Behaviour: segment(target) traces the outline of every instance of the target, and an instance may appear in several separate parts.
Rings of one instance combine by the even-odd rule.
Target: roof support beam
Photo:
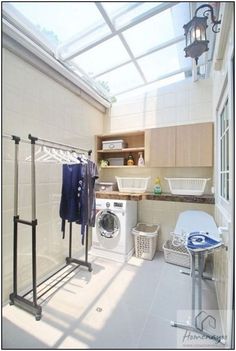
[[[178,36],[155,47],[147,51],[143,54],[135,57],[135,60],[137,60],[147,56],[160,50],[164,49],[168,47],[184,40],[184,36],[182,35],[180,36]],[[127,64],[132,62],[132,60],[127,60],[127,61],[119,65],[117,65],[109,69],[98,74],[92,77],[95,78],[96,78],[102,75],[110,72]]]
[[[101,38],[86,46],[86,47],[75,50],[68,54],[63,55],[63,51],[67,48],[72,45],[80,39],[80,36],[72,38],[60,46],[60,50],[57,53],[61,60],[65,60],[72,59],[77,56],[87,51],[109,39],[122,32],[158,14],[178,4],[178,2],[170,2],[166,3],[163,3],[159,5],[155,8],[150,10],[136,18],[130,23]],[[100,3],[96,3],[96,5],[98,4],[102,4]]]
[[[137,63],[133,54],[131,50],[123,36],[122,33],[118,33],[118,37],[119,37],[126,50],[130,57],[131,61],[135,66],[141,77],[144,83],[146,83],[147,82],[143,72],[142,71],[140,67]],[[116,31],[111,21],[107,15],[101,4],[102,3],[96,3],[96,5],[101,14],[109,27],[114,34]]]

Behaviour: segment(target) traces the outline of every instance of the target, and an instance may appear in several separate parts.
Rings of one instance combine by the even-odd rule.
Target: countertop
[[[204,194],[200,196],[190,195],[176,195],[169,193],[163,193],[159,195],[155,195],[152,193],[147,193],[149,192],[143,193],[123,193],[118,191],[114,191],[108,192],[97,191],[96,194],[96,198],[106,199],[125,200],[130,200],[137,201],[144,200],[167,201],[177,202],[196,203],[213,204],[215,203],[215,199],[213,195],[208,194]]]

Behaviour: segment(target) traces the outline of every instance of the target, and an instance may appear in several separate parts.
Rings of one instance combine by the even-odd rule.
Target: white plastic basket
[[[203,194],[205,189],[206,183],[211,178],[165,178],[168,182],[171,194],[188,195],[201,195]]]
[[[142,223],[138,223],[136,227],[132,229],[132,234],[134,235],[135,247],[135,253],[136,257],[149,260],[152,260],[155,254],[157,245],[157,238],[159,229],[159,225],[146,224]]]
[[[188,251],[184,245],[177,246],[173,245],[172,240],[168,240],[163,244],[163,248],[165,261],[172,264],[189,268],[191,267],[191,257]],[[198,268],[198,262],[196,259],[195,266],[197,270]],[[205,262],[206,256],[204,256],[204,265],[205,267]]]
[[[116,177],[117,182],[119,191],[122,192],[139,193],[143,193],[146,191],[150,177],[141,178],[121,177]]]
[[[165,261],[169,263],[181,266],[188,268],[190,268],[190,256],[187,250],[184,245],[179,246],[175,246],[173,245],[171,240],[167,240],[164,244],[163,246],[164,254]]]

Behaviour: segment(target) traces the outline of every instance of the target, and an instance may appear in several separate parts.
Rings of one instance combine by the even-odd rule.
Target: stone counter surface
[[[213,204],[215,203],[215,199],[213,195],[208,194],[204,194],[200,196],[190,195],[176,195],[169,193],[163,193],[159,195],[155,195],[152,193],[144,193],[140,194],[136,193],[123,193],[118,191],[114,191],[108,192],[97,191],[96,194],[96,198],[106,199],[123,200],[131,200],[136,201],[145,200],[166,201],[177,202],[194,203]]]

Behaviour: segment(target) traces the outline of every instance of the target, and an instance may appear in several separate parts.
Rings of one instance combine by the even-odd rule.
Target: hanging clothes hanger
[[[74,156],[73,152],[69,151],[66,152],[66,153],[72,164],[73,163],[77,164],[81,163],[79,159],[78,160],[76,153]]]
[[[41,153],[42,153],[42,146],[40,146],[38,150],[35,152],[35,156]],[[26,156],[25,161],[31,161],[31,155],[27,157]]]
[[[79,154],[78,159],[79,157],[79,159],[83,164],[87,164],[88,162],[88,160],[84,154]]]
[[[51,161],[62,163],[62,159],[55,153],[55,149],[48,149],[45,145],[43,148],[44,155],[43,155],[38,158],[34,160],[37,162],[53,162]]]

